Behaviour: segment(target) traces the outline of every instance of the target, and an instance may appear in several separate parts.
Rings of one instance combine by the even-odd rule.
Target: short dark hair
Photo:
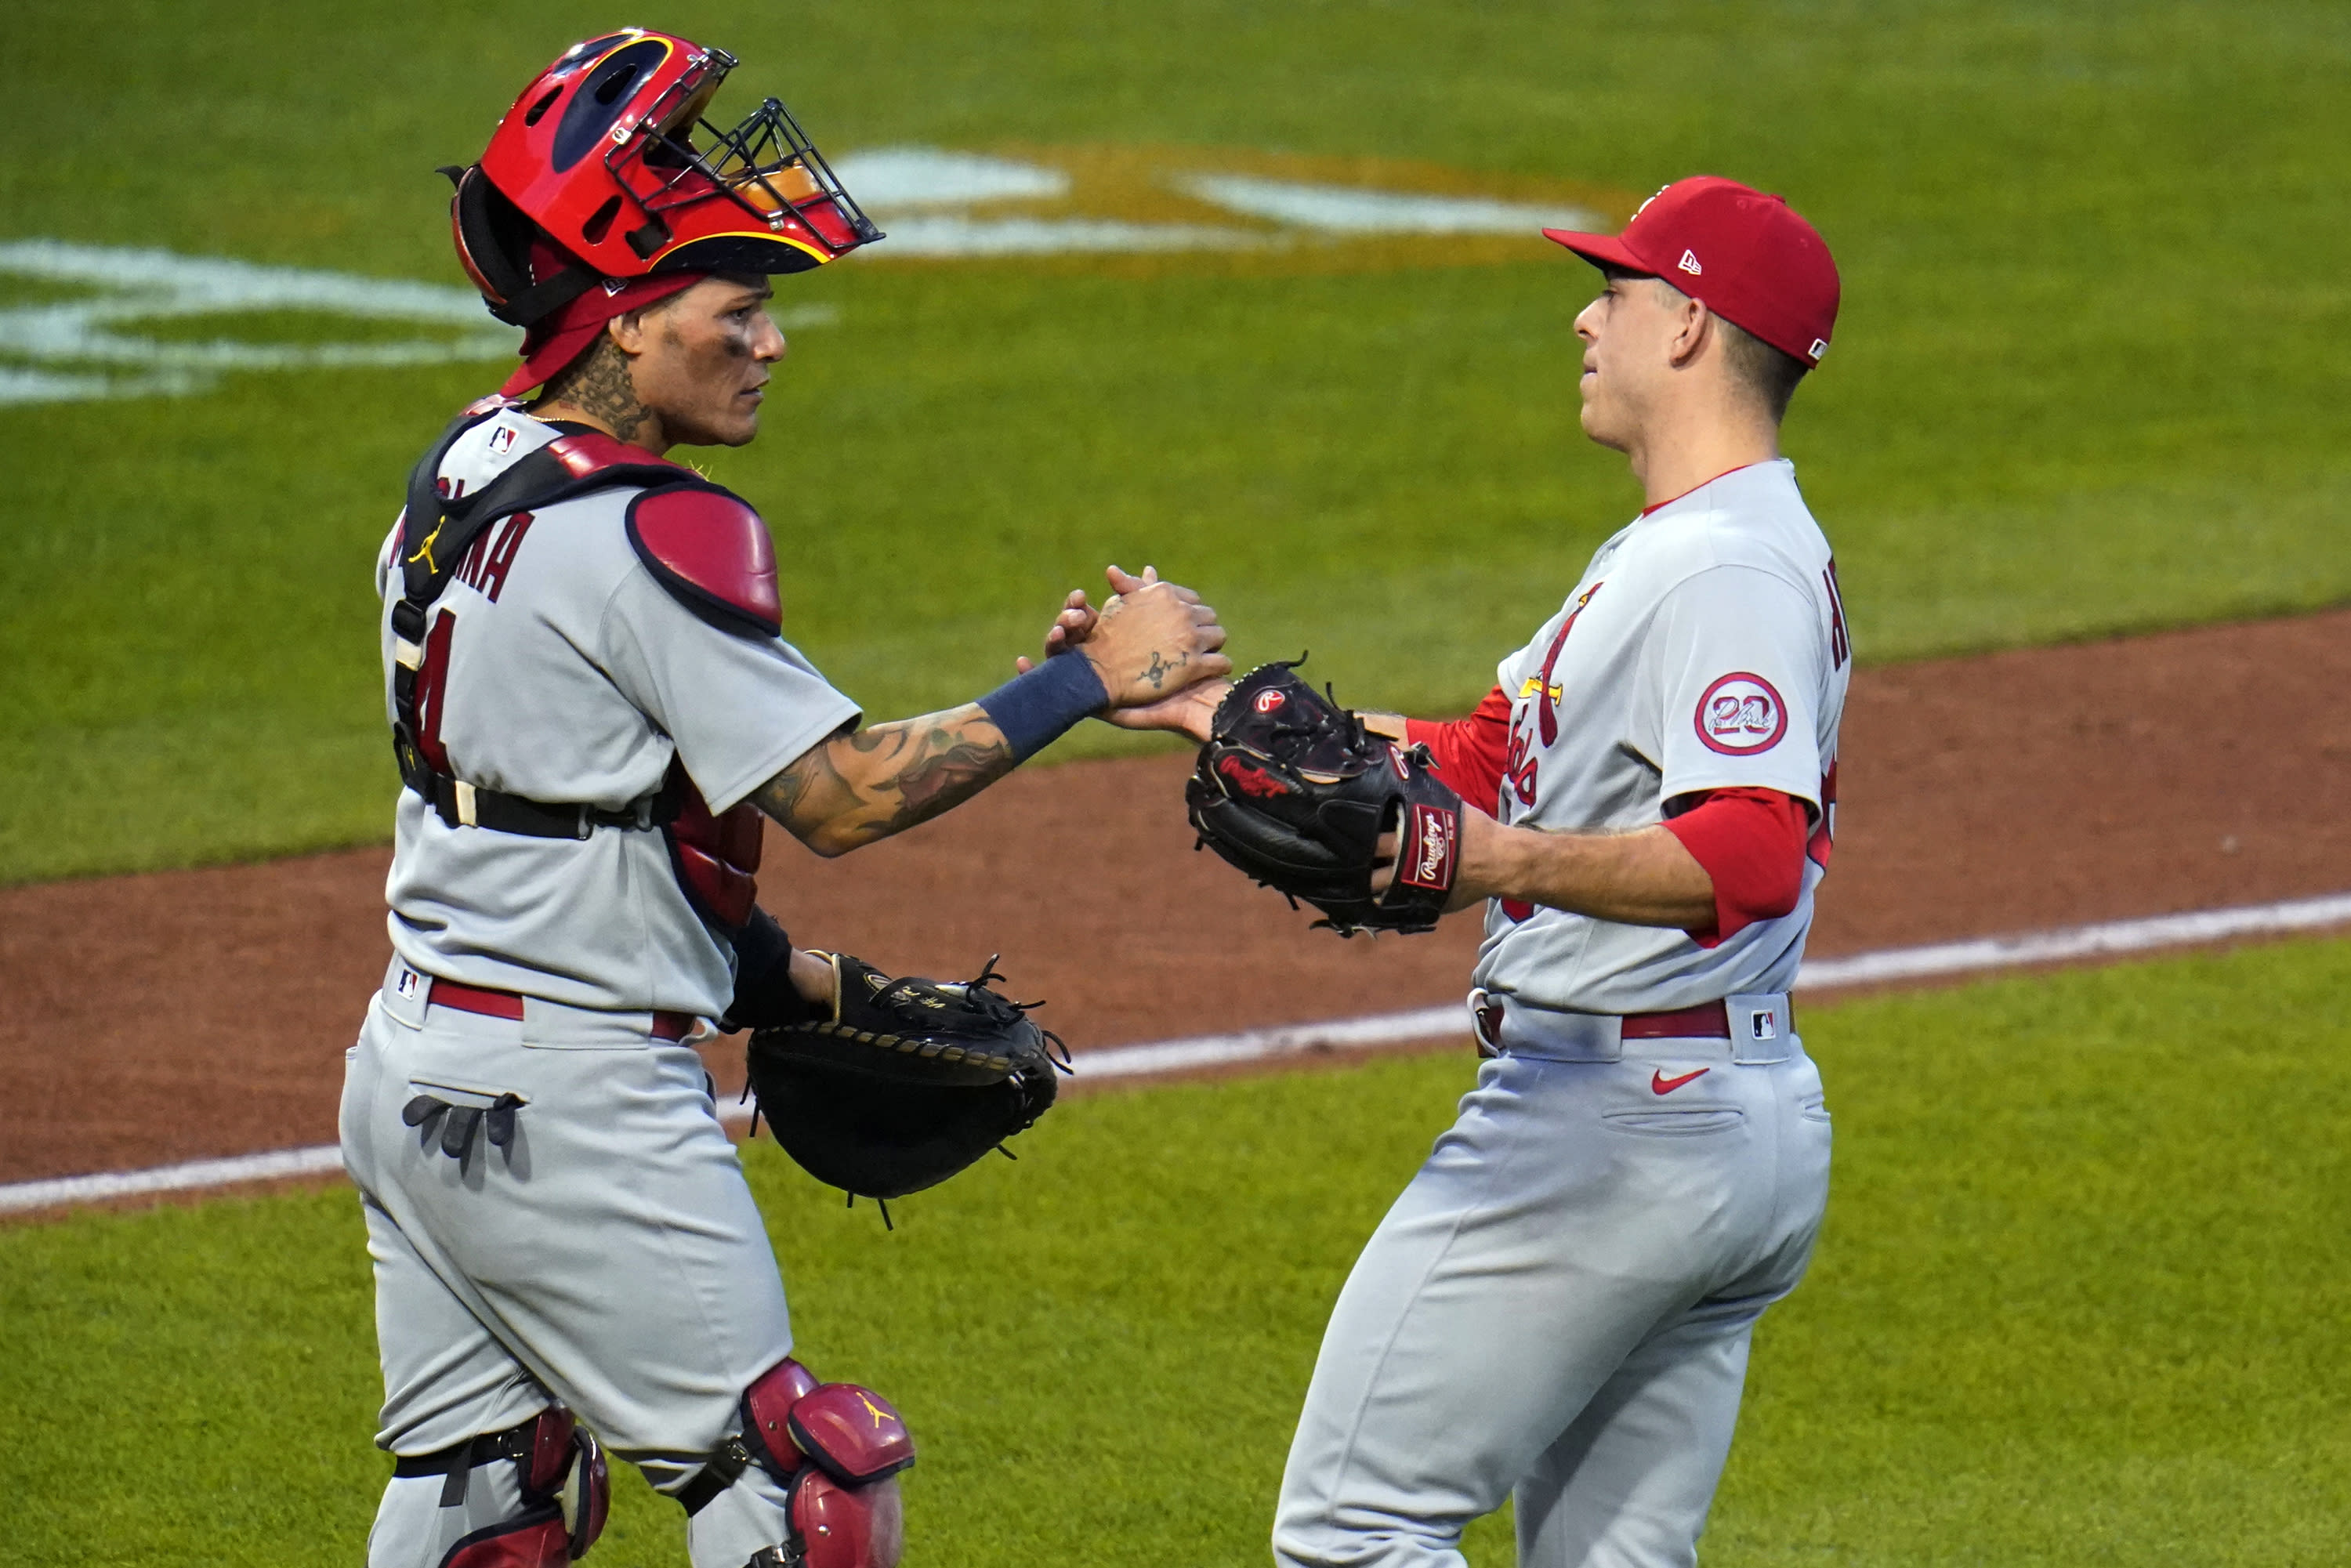
[[[1723,345],[1726,361],[1733,375],[1763,402],[1775,423],[1782,420],[1795,389],[1810,369],[1801,360],[1770,344],[1727,319],[1716,318],[1725,331]]]
[[[1717,313],[1714,318],[1724,330],[1725,359],[1732,376],[1763,402],[1775,423],[1782,420],[1796,387],[1810,369],[1801,360],[1764,341]],[[1682,292],[1671,280],[1603,262],[1594,264],[1610,281],[1646,280],[1659,282],[1678,294]]]

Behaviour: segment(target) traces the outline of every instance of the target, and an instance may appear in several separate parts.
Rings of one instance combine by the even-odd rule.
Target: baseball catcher
[[[368,1224],[385,1396],[376,1442],[395,1458],[367,1549],[371,1568],[553,1568],[589,1551],[602,1520],[609,1454],[684,1506],[694,1568],[891,1568],[901,1553],[897,1479],[915,1451],[898,1413],[869,1388],[820,1381],[799,1361],[775,1258],[694,1046],[719,1030],[753,1030],[760,1107],[798,1159],[852,1192],[885,1197],[932,1184],[1030,1124],[1051,1103],[1056,1044],[982,976],[960,986],[887,978],[852,959],[801,950],[758,901],[765,817],[824,857],[891,836],[971,798],[1083,718],[1152,702],[1228,670],[1216,613],[1183,587],[1111,573],[1119,597],[1100,615],[1073,594],[1047,636],[1064,654],[945,712],[874,724],[789,643],[772,538],[754,507],[666,454],[752,441],[784,340],[766,311],[776,277],[807,273],[882,236],[777,98],[729,123],[712,109],[735,60],[686,37],[628,28],[570,47],[524,89],[475,163],[448,169],[457,256],[495,317],[524,329],[520,363],[500,390],[459,413],[417,461],[378,563],[385,707],[401,779],[388,896],[392,957],[346,1070],[340,1144]]]

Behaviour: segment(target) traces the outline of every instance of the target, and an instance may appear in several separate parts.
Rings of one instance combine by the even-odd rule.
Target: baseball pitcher
[[[1462,1528],[1515,1494],[1520,1562],[1532,1568],[1687,1568],[1729,1448],[1754,1322],[1803,1275],[1824,1207],[1831,1141],[1820,1078],[1796,1034],[1789,998],[1832,842],[1838,733],[1852,653],[1834,562],[1777,443],[1790,395],[1828,348],[1840,293],[1836,269],[1819,235],[1780,199],[1716,177],[1668,185],[1617,236],[1545,231],[1601,269],[1603,291],[1577,318],[1583,432],[1626,455],[1647,505],[1596,552],[1558,612],[1499,666],[1497,685],[1471,716],[1443,724],[1342,711],[1279,664],[1128,713],[1124,722],[1185,729],[1206,743],[1187,797],[1204,841],[1256,878],[1317,905],[1340,931],[1426,929],[1445,911],[1483,903],[1486,931],[1468,1000],[1485,1061],[1457,1120],[1367,1243],[1334,1307],[1290,1452],[1272,1539],[1281,1565],[1458,1565]]]

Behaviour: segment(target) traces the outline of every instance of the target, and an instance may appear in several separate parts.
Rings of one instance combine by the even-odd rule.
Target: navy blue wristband
[[[1110,695],[1087,657],[1072,651],[1045,659],[1036,667],[977,699],[977,704],[1007,737],[1017,761],[1027,759],[1082,719],[1107,707]]]

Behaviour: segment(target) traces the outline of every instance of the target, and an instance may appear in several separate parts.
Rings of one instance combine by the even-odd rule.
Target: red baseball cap
[[[1788,207],[1784,199],[1719,176],[1697,176],[1670,183],[1644,204],[1621,233],[1614,236],[1546,228],[1543,235],[1593,262],[1662,278],[1748,332],[1813,367],[1829,347],[1840,298],[1840,279],[1828,248],[1813,225]]]

